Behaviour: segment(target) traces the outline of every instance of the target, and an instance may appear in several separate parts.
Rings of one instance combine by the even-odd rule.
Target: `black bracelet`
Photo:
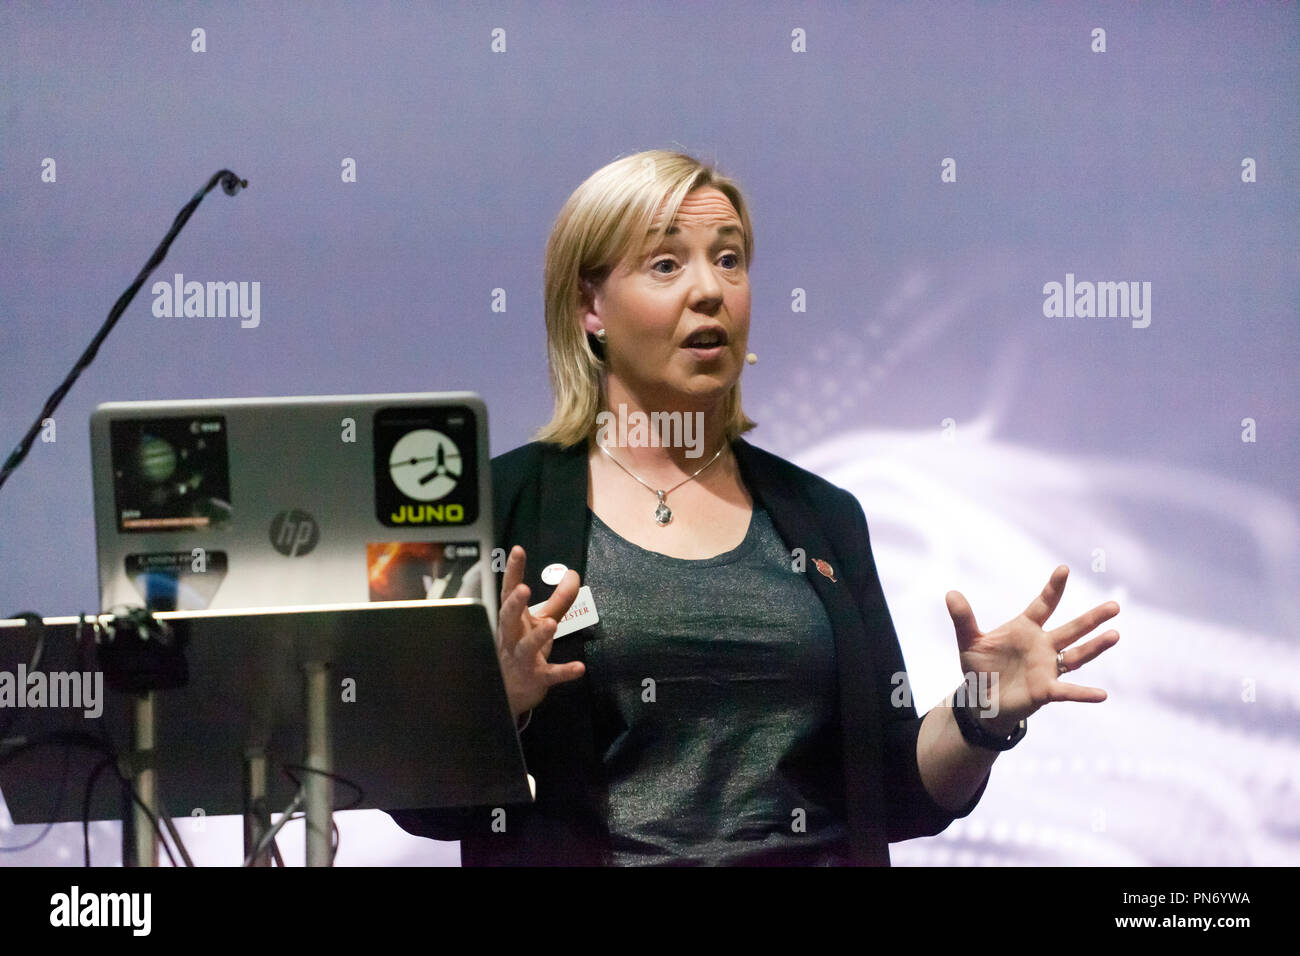
[[[967,706],[953,706],[954,718],[965,740],[973,746],[998,751],[1005,751],[1011,749],[1025,736],[1027,729],[1027,722],[1022,718],[1015,730],[1009,735],[1003,737],[989,731],[982,726]]]

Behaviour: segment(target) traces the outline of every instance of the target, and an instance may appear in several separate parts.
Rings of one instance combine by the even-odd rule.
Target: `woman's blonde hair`
[[[552,418],[533,438],[567,447],[585,440],[596,430],[596,417],[601,408],[601,375],[604,369],[602,346],[581,327],[587,298],[629,254],[644,248],[656,214],[662,207],[665,213],[651,240],[654,245],[661,241],[686,195],[699,188],[715,187],[730,199],[743,226],[744,260],[747,268],[753,257],[752,223],[738,184],[688,155],[666,150],[649,150],[621,158],[596,171],[572,193],[557,217],[546,248],[544,290],[549,372],[555,398]],[[727,442],[756,425],[742,412],[739,379],[726,395],[722,411]]]

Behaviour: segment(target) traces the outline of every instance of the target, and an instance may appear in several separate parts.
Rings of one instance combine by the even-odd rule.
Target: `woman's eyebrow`
[[[731,236],[739,238],[743,237],[743,230],[738,226],[734,224],[725,224],[718,227],[715,242],[719,239]],[[680,234],[680,227],[673,225],[664,231],[664,240],[668,237]],[[649,240],[655,237],[657,231],[652,228],[646,232],[646,239]]]
[[[727,222],[727,224],[718,226],[718,234],[723,235],[732,234],[741,235],[742,231],[740,227],[733,222]],[[664,235],[675,235],[681,232],[680,226],[672,225],[662,231]],[[659,231],[652,227],[646,230],[646,239],[653,238],[655,233]]]

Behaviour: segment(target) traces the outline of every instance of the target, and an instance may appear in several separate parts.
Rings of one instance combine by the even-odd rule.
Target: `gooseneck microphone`
[[[51,395],[27,432],[0,469],[0,488],[27,456],[44,422],[51,417],[82,371],[91,364],[101,345],[139,289],[165,257],[173,241],[204,197],[220,182],[224,191],[232,196],[247,185],[247,180],[240,179],[231,171],[224,168],[213,175],[204,187],[199,190],[179,212],[170,229],[131,286],[119,297],[103,325],[65,379]]]

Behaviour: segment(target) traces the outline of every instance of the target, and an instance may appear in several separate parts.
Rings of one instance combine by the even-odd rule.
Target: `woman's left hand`
[[[968,677],[967,705],[978,704],[986,713],[996,707],[998,715],[983,717],[991,733],[1010,734],[1020,721],[1051,701],[1103,702],[1108,695],[1102,689],[1064,682],[1057,666],[1057,652],[1064,651],[1064,664],[1070,672],[1099,656],[1119,640],[1119,633],[1113,629],[1072,650],[1065,649],[1120,612],[1119,605],[1113,601],[1102,604],[1056,629],[1046,632],[1044,625],[1059,603],[1070,570],[1062,564],[1054,570],[1045,588],[1018,617],[987,633],[980,632],[968,602],[960,592],[950,590],[945,599],[956,630],[963,675],[975,674],[979,682],[979,701],[970,700],[973,690]]]

